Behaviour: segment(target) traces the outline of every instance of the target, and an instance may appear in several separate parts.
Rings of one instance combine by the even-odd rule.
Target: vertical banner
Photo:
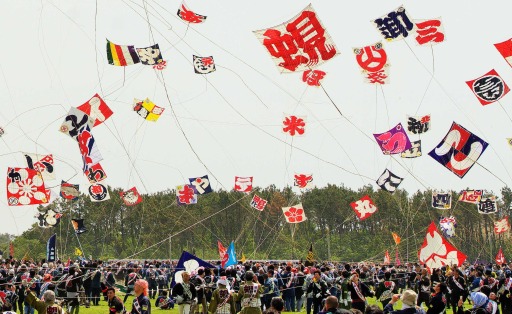
[[[56,238],[56,234],[54,234],[48,239],[47,246],[47,253],[46,258],[47,262],[54,262],[56,259]]]

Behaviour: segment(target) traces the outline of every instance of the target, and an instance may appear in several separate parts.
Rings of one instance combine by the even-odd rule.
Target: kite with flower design
[[[10,206],[35,205],[48,203],[50,196],[50,190],[45,188],[44,181],[40,173],[34,169],[24,168],[10,168],[9,166],[7,174],[7,198],[9,207]]]
[[[510,230],[510,224],[508,220],[508,216],[505,216],[505,217],[495,222],[494,223],[494,230],[496,234],[500,234],[506,232]]]
[[[282,208],[285,218],[288,223],[299,223],[304,221],[307,219],[301,202],[298,204],[291,207],[284,207]]]
[[[413,146],[412,145],[401,123],[399,123],[392,129],[384,133],[378,134],[373,134],[376,140],[382,151],[384,155],[397,154],[401,153],[409,149]]]
[[[355,202],[350,203],[350,204],[357,216],[360,221],[364,220],[368,218],[376,212],[378,208],[376,206],[368,195],[364,195],[366,196],[361,197],[361,199]]]
[[[305,71],[314,68],[335,57],[338,53],[336,46],[328,33],[322,24],[313,8],[310,4],[293,18],[282,24],[266,29],[259,30],[254,32],[257,37],[267,50],[271,56],[279,70],[286,73]]]
[[[291,135],[289,136],[303,135],[305,132],[306,121],[305,120],[306,117],[301,117],[293,115],[289,115],[291,116],[286,116],[283,121],[283,129],[282,127],[283,132],[288,133]]]
[[[434,222],[432,222],[429,226],[423,243],[418,254],[420,263],[425,265],[431,274],[434,268],[440,268],[447,265],[454,265],[461,266],[467,257],[466,255],[455,248],[452,244],[442,237],[438,231]]]
[[[186,185],[181,185],[176,187],[177,202],[179,205],[183,205],[196,204],[197,202],[197,195],[193,185],[189,185],[185,184]]]

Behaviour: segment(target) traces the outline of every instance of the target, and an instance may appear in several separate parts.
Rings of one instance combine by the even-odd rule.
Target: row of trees
[[[504,215],[508,215],[512,192],[509,188],[502,188],[498,214],[482,215],[477,212],[476,205],[456,201],[458,193],[452,192],[453,200],[451,210],[438,210],[431,207],[431,191],[419,191],[411,195],[401,189],[392,194],[365,186],[356,191],[342,186],[330,185],[297,195],[291,188],[278,189],[274,186],[256,188],[254,192],[268,201],[266,208],[261,212],[249,206],[252,196],[233,191],[219,191],[199,196],[198,204],[177,207],[175,190],[170,190],[143,196],[143,202],[135,206],[127,207],[116,197],[101,203],[91,202],[87,195],[81,195],[77,201],[58,200],[48,207],[63,212],[59,226],[45,229],[35,225],[13,241],[17,259],[26,256],[37,259],[44,258],[46,251],[46,241],[52,234],[57,233],[57,249],[60,259],[74,258],[75,248],[81,248],[87,258],[115,259],[122,258],[147,259],[178,258],[182,250],[186,250],[206,259],[218,259],[217,239],[227,246],[233,240],[240,258],[242,253],[249,259],[304,259],[311,243],[317,260],[364,261],[382,261],[385,251],[389,250],[392,260],[397,249],[401,261],[417,262],[417,253],[431,220],[438,223],[439,217],[453,215],[457,218],[456,236],[449,240],[472,260],[477,259],[491,261],[501,245],[506,255],[512,253],[512,245],[506,242],[507,234],[498,236],[494,233],[493,222]],[[369,195],[379,209],[374,215],[363,221],[358,220],[349,204],[365,195]],[[307,217],[307,221],[297,224],[288,224],[283,217],[282,207],[294,205],[302,202]],[[74,218],[83,218],[88,231],[80,235],[75,234],[70,220]],[[390,232],[395,232],[402,237],[402,242],[396,247]],[[114,189],[109,191],[113,195],[119,195],[119,190]]]

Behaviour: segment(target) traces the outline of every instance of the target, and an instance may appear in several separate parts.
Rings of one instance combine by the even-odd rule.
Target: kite
[[[215,65],[214,61],[213,56],[206,57],[202,57],[194,55],[193,56],[193,62],[194,70],[196,74],[207,74],[216,71]]]
[[[450,238],[454,236],[455,234],[455,228],[457,225],[456,220],[454,216],[446,217],[441,216],[439,222],[442,233],[445,237]]]
[[[107,176],[100,163],[97,163],[87,168],[84,172],[85,175],[88,179],[91,184],[93,184],[101,181],[107,178]]]
[[[145,65],[154,65],[159,63],[163,61],[163,60],[160,49],[158,44],[149,47],[143,48],[136,48],[137,53],[139,57],[140,62]]]
[[[500,234],[506,232],[510,230],[510,224],[508,220],[508,216],[505,216],[505,217],[495,222],[494,223],[494,230],[496,234]]]
[[[298,204],[291,207],[282,207],[282,210],[286,220],[289,223],[299,223],[304,221],[307,220],[304,211],[302,204],[303,203]]]
[[[308,84],[306,85],[319,87],[321,85],[320,80],[322,80],[326,74],[326,72],[319,70],[308,70],[303,72],[302,81]]]
[[[193,185],[180,185],[176,187],[176,189],[177,201],[178,205],[183,205],[196,204],[197,202],[197,194],[195,190]]]
[[[473,92],[482,105],[487,105],[497,101],[506,95],[510,90],[504,81],[494,69],[493,69],[481,77],[467,82],[466,83]]]
[[[480,201],[481,197],[483,193],[483,190],[463,190],[465,191],[461,191],[461,195],[460,195],[458,200],[464,202],[475,204],[478,204]]]
[[[412,147],[411,143],[401,123],[399,123],[392,129],[384,133],[378,134],[373,134],[382,151],[384,155],[396,154],[401,153],[408,149]]]
[[[70,200],[77,200],[80,193],[79,190],[79,186],[78,184],[74,184],[68,183],[62,180],[61,185],[60,192],[60,196],[65,199]]]
[[[392,236],[395,243],[395,245],[399,245],[401,241],[401,237],[397,234],[398,233],[392,232]]]
[[[400,40],[408,37],[409,33],[415,28],[415,24],[411,20],[408,15],[404,7],[401,6],[395,10],[372,21],[375,25],[378,30],[384,38],[388,41]]]
[[[411,143],[411,148],[406,150],[401,153],[401,158],[416,158],[422,156],[421,147],[421,140],[416,141],[412,142]]]
[[[83,104],[76,108],[88,115],[90,120],[94,121],[93,127],[97,126],[107,120],[113,113],[112,111],[101,97],[96,93],[92,98]]]
[[[283,24],[277,25],[271,28],[254,31],[257,38],[264,45],[274,61],[280,72],[290,73],[293,72],[301,72],[312,69],[335,57],[338,53],[336,46],[317,16],[313,8],[310,4],[297,15]]]
[[[94,139],[93,135],[92,135],[90,127],[87,125],[80,129],[77,139],[79,147],[80,152],[82,156],[83,162],[84,163],[83,170],[84,172],[92,166],[98,163],[103,159]]]
[[[433,192],[432,195],[432,207],[438,209],[450,209],[451,207],[451,202],[452,196],[451,198],[451,193],[443,193]]]
[[[45,188],[44,181],[40,173],[34,169],[24,168],[13,168],[9,167],[7,174],[7,197],[9,206],[35,205],[48,203],[50,196],[50,190]]]
[[[39,211],[35,216],[38,220],[38,226],[43,228],[54,227],[58,225],[62,216],[62,214],[52,209],[44,209],[46,210]]]
[[[91,201],[95,202],[99,202],[103,201],[108,200],[110,199],[110,195],[108,190],[106,186],[100,183],[94,183],[89,186],[88,190]]]
[[[133,206],[138,204],[142,201],[142,197],[141,196],[137,190],[136,187],[134,187],[124,192],[120,192],[120,196],[126,206]]]
[[[501,247],[500,247],[496,256],[495,255],[495,260],[496,264],[501,265],[507,263],[507,262]]]
[[[389,265],[391,263],[390,256],[388,250],[386,250],[384,258],[383,265]]]
[[[235,183],[234,190],[237,191],[248,193],[252,191],[253,183],[253,177],[241,177],[235,176]]]
[[[313,181],[313,177],[312,174],[295,174],[294,177],[294,186],[296,186],[300,189],[309,189],[313,188],[313,186],[311,182]]]
[[[509,65],[512,67],[512,38],[503,42],[495,44],[494,45]]]
[[[432,222],[429,227],[423,243],[419,251],[419,263],[424,264],[431,274],[434,268],[440,268],[446,265],[454,265],[461,266],[466,259],[466,255],[459,251],[445,239],[438,232],[434,222]]]
[[[171,284],[171,288],[177,283],[182,283],[182,273],[186,271],[190,274],[191,273],[196,271],[200,267],[207,269],[214,269],[216,267],[206,262],[190,253],[183,251],[177,264],[175,270],[173,282]]]
[[[431,114],[420,117],[407,116],[407,132],[411,134],[422,134],[426,132],[430,129],[430,115]]]
[[[374,84],[384,84],[389,83],[389,75],[388,71],[389,65],[387,62],[387,55],[383,47],[382,43],[378,42],[373,45],[367,46],[360,48],[354,48],[353,51],[356,56],[356,60],[359,65],[362,69],[362,74],[364,75],[364,79],[365,83]]]
[[[54,180],[55,178],[53,165],[54,163],[53,154],[45,155],[41,155],[29,153],[24,153],[27,163],[28,168],[33,169],[41,173],[44,180]]]
[[[81,234],[87,231],[87,230],[84,225],[84,219],[72,219],[72,221],[71,221],[76,234]]]
[[[391,193],[395,193],[394,192],[399,185],[403,180],[403,178],[401,178],[395,175],[390,171],[387,168],[381,175],[376,182],[382,189],[387,191]]]
[[[94,119],[92,119],[86,114],[82,111],[75,107],[71,107],[70,110],[65,118],[64,122],[61,124],[60,129],[61,132],[66,134],[76,140],[78,136],[80,131],[83,127],[87,125],[91,129],[95,123]]]
[[[106,47],[108,63],[112,65],[119,66],[123,66],[132,65],[140,62],[139,57],[133,45],[117,45],[111,42],[107,38],[107,43]]]
[[[283,132],[288,133],[291,135],[289,136],[303,135],[305,131],[305,125],[306,125],[305,121],[306,117],[301,117],[293,115],[289,116],[284,117],[283,124],[283,129],[282,127]]]
[[[267,204],[267,201],[255,194],[252,199],[250,203],[250,206],[262,212]]]
[[[478,207],[478,212],[481,214],[492,214],[497,212],[497,205],[496,198],[495,196],[491,196],[489,197],[482,197],[477,205]]]
[[[194,186],[195,189],[198,194],[205,194],[213,192],[212,188],[211,187],[208,175],[205,175],[201,177],[189,178],[189,180],[190,184]]]
[[[134,101],[134,105],[133,110],[137,112],[141,117],[149,121],[156,122],[164,111],[165,109],[166,108],[156,106],[156,105],[147,98],[144,101],[136,99]]]
[[[429,45],[431,46],[443,42],[445,38],[444,31],[441,18],[440,17],[436,19],[422,20],[414,20],[416,28],[415,33],[415,39],[418,45]]]
[[[177,14],[181,19],[187,22],[192,23],[204,23],[207,17],[202,15],[197,14],[187,8],[185,2],[182,2],[180,9],[178,9]]]
[[[368,218],[376,212],[378,208],[375,205],[368,195],[365,195],[359,200],[355,202],[350,203],[350,204],[357,216],[360,221],[364,220]]]
[[[463,178],[465,175],[477,161],[489,144],[457,123],[453,122],[451,128],[444,138],[429,154],[433,158],[438,162],[460,178]]]

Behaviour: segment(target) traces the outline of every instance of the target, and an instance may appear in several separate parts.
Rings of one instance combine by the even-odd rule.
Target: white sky
[[[98,92],[115,113],[106,123],[92,130],[104,160],[102,165],[108,175],[107,184],[128,189],[135,185],[142,194],[160,191],[187,182],[187,178],[209,174],[214,189],[232,189],[235,176],[254,176],[254,184],[263,187],[273,184],[279,187],[293,184],[293,173],[313,173],[315,185],[342,184],[355,189],[374,182],[386,167],[405,179],[400,187],[409,190],[483,188],[498,193],[502,186],[512,183],[512,152],[504,139],[511,136],[512,121],[508,118],[511,95],[505,96],[500,102],[482,107],[465,83],[494,69],[511,85],[512,70],[492,44],[511,38],[510,19],[511,1],[484,1],[313,1],[312,5],[336,44],[340,54],[318,68],[328,73],[322,84],[344,114],[358,129],[341,117],[321,89],[307,86],[301,80],[302,73],[280,74],[266,50],[251,31],[270,27],[288,20],[308,5],[309,1],[233,1],[187,1],[188,6],[197,13],[208,16],[205,23],[188,27],[175,14],[181,2],[146,0],[152,34],[149,29],[142,0],[104,1],[95,1],[72,1],[26,0],[0,4],[0,24],[5,48],[0,51],[0,102],[0,124],[7,130],[0,143],[0,169],[25,166],[21,152],[52,153],[56,159],[57,180],[46,183],[57,190],[61,179],[80,184],[82,192],[86,192],[87,180],[81,172],[82,162],[76,142],[57,131],[70,106],[79,106]],[[367,46],[383,39],[370,21],[395,9],[402,3],[414,20],[442,17],[447,41],[431,48],[417,46],[411,39],[384,44],[390,66],[391,84],[380,87],[364,84],[352,48]],[[453,120],[487,141],[490,145],[464,179],[459,179],[426,154],[447,134]],[[371,133],[382,133],[416,113],[432,115],[431,130],[422,136],[423,156],[413,160],[391,159],[381,153]],[[168,66],[163,75],[171,103],[167,99],[164,86],[151,67],[138,64],[124,68],[108,65],[105,48],[106,38],[115,43],[146,47],[158,42]],[[0,231],[19,234],[35,222],[36,207],[8,207],[3,196]],[[157,123],[146,122],[131,110],[133,99],[147,97],[167,110]],[[306,135],[292,139],[281,131],[284,113],[307,117]],[[192,65],[192,54],[214,57],[218,70],[206,76],[195,74]],[[210,172],[198,161],[177,125],[177,118],[190,143]],[[290,145],[306,150],[315,156],[292,149]],[[432,70],[435,78],[429,86]],[[341,170],[360,174],[372,180]]]

